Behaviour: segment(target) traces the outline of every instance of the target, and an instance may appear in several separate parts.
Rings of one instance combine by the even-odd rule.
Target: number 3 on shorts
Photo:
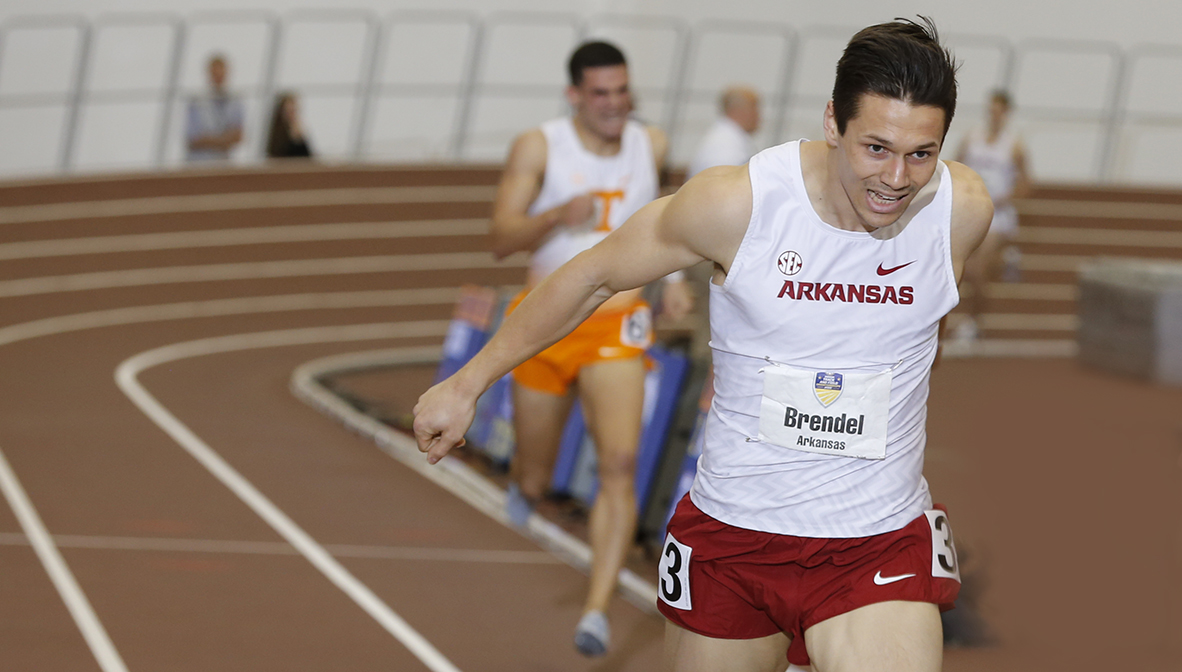
[[[662,552],[660,563],[658,593],[661,600],[673,608],[689,611],[692,607],[691,602],[689,580],[689,565],[692,553],[692,548],[678,542],[672,535],[668,533]]]
[[[932,551],[932,576],[938,578],[948,578],[960,581],[959,569],[952,531],[947,515],[943,510],[925,510],[931,529]]]

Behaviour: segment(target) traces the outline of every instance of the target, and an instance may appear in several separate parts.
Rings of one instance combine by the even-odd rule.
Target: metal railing
[[[177,103],[183,96],[200,93],[200,86],[183,87],[183,66],[207,55],[196,53],[193,37],[197,32],[255,25],[261,29],[261,61],[254,85],[236,90],[258,104],[247,121],[248,153],[253,160],[264,157],[271,99],[283,80],[285,55],[306,48],[289,39],[304,27],[356,26],[362,36],[354,46],[357,72],[333,81],[301,82],[297,88],[302,97],[348,99],[351,113],[333,123],[346,125],[345,142],[327,153],[330,159],[379,160],[390,154],[375,148],[374,134],[383,127],[377,112],[382,105],[414,99],[447,101],[451,116],[438,136],[438,149],[421,157],[456,161],[473,160],[476,140],[502,148],[523,126],[519,119],[496,121],[481,131],[482,105],[492,100],[553,101],[555,113],[562,110],[560,77],[527,77],[494,67],[504,48],[525,49],[530,44],[504,44],[513,31],[538,30],[571,44],[588,37],[632,33],[654,38],[637,41],[638,51],[664,49],[654,60],[667,64],[666,70],[641,82],[634,72],[634,86],[641,101],[659,101],[659,123],[667,130],[676,155],[695,139],[689,128],[725,82],[700,77],[703,55],[712,41],[744,36],[775,46],[775,72],[763,85],[769,122],[763,138],[778,143],[798,130],[792,114],[817,113],[827,96],[814,86],[807,92],[801,84],[815,75],[801,56],[816,40],[844,41],[855,29],[830,26],[795,27],[773,22],[703,21],[691,26],[677,18],[610,14],[587,16],[545,12],[477,14],[441,11],[402,11],[383,16],[364,10],[315,10],[278,14],[262,11],[200,13],[184,16],[155,13],[109,14],[92,19],[76,16],[33,16],[12,18],[0,25],[0,73],[21,67],[8,54],[12,36],[31,29],[71,31],[76,52],[63,90],[7,93],[0,77],[0,110],[55,110],[62,114],[54,171],[77,170],[81,135],[99,131],[84,124],[87,109],[103,104],[149,104],[158,106],[147,166],[163,167],[175,161]],[[997,60],[996,71],[975,78],[976,91],[961,92],[962,110],[982,111],[987,88],[1035,86],[1028,83],[1042,60],[1100,59],[1106,66],[1103,81],[1089,81],[1085,88],[1098,90],[1095,102],[1067,105],[1018,97],[1020,120],[1038,125],[1073,125],[1093,139],[1088,166],[1076,168],[1077,179],[1118,182],[1136,160],[1137,148],[1126,144],[1128,134],[1150,127],[1161,132],[1182,130],[1182,111],[1129,109],[1133,84],[1149,61],[1182,61],[1182,47],[1142,45],[1125,50],[1113,43],[1051,39],[1012,41],[999,36],[951,35],[951,47],[985,51]],[[153,26],[169,34],[164,79],[153,87],[94,87],[92,73],[99,42],[110,30]],[[394,48],[403,48],[406,36],[432,27],[458,31],[459,69],[439,82],[422,78],[388,82],[387,61]],[[0,127],[0,139],[22,129]],[[1171,178],[1182,184],[1182,173]]]

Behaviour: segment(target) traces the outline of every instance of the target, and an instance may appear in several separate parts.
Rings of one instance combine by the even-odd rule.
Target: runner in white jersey
[[[476,396],[512,366],[555,341],[611,296],[706,259],[715,263],[711,310],[716,392],[695,484],[672,518],[662,556],[658,606],[667,619],[667,668],[676,672],[778,670],[786,661],[812,664],[818,672],[851,671],[933,672],[943,661],[939,606],[952,603],[960,584],[948,515],[932,504],[922,474],[927,390],[940,320],[957,303],[956,283],[965,261],[985,236],[993,211],[985,186],[971,168],[938,160],[956,101],[955,66],[929,19],[873,25],[853,36],[838,64],[833,97],[824,112],[824,142],[796,142],[764,151],[747,166],[710,168],[673,195],[646,206],[602,243],[575,258],[541,283],[480,354],[456,375],[425,393],[416,407],[415,438],[433,463],[459,441],[472,418]]]
[[[977,252],[966,263],[964,279],[970,290],[965,302],[969,317],[956,330],[956,336],[968,340],[976,338],[979,330],[978,321],[985,308],[987,284],[999,276],[1008,248],[1013,245],[1018,231],[1018,215],[1012,199],[1023,197],[1030,191],[1025,145],[1010,122],[1011,102],[1008,92],[998,90],[991,94],[987,124],[971,129],[959,149],[956,159],[974,169],[983,179],[995,207],[995,213],[989,233]]]
[[[642,356],[651,340],[651,312],[637,290],[623,292],[603,304],[583,326],[514,370],[514,409],[517,444],[513,460],[507,512],[514,524],[525,526],[535,501],[544,495],[549,484],[562,430],[577,391],[597,453],[600,483],[589,521],[592,564],[589,590],[575,636],[576,647],[586,655],[603,655],[611,639],[605,612],[635,532],[637,516],[634,488],[634,463],[640,435],[646,367]],[[571,83],[566,92],[573,116],[552,120],[520,136],[514,144],[496,198],[491,234],[495,253],[501,256],[524,249],[533,251],[527,292],[576,255],[597,245],[640,208],[658,197],[658,175],[667,147],[664,134],[629,118],[632,110],[627,67],[622,53],[609,43],[591,42],[576,49],[569,62]],[[689,309],[689,292],[683,280],[665,282],[664,306],[677,317]]]

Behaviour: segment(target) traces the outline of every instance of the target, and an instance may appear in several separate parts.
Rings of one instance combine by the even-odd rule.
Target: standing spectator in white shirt
[[[722,165],[744,165],[757,151],[753,136],[760,126],[760,98],[757,92],[750,88],[741,86],[734,86],[725,90],[720,98],[722,116],[716,120],[700,142],[688,169],[687,179],[707,168]]]
[[[223,56],[215,54],[208,60],[209,93],[193,97],[188,104],[186,123],[187,161],[229,161],[231,150],[241,142],[244,116],[244,108],[241,100],[231,95],[226,88],[227,64]]]

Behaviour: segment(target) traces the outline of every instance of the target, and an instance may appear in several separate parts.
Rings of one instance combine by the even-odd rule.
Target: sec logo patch
[[[803,265],[802,257],[796,251],[786,251],[781,254],[777,261],[777,267],[784,275],[791,276],[799,273]]]

